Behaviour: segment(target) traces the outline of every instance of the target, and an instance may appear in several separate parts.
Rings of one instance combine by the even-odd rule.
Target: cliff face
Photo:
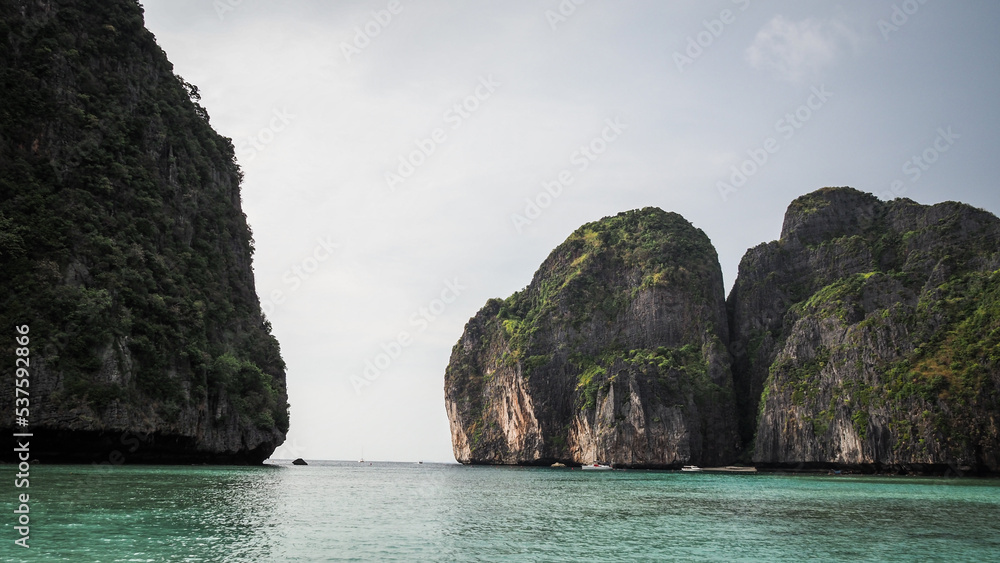
[[[284,364],[258,303],[251,266],[253,244],[240,203],[240,176],[231,141],[215,133],[193,87],[174,75],[171,65],[144,26],[141,7],[133,0],[14,2],[0,4],[0,280],[0,327],[30,326],[32,454],[45,461],[177,462],[259,463],[282,442],[288,427]],[[0,430],[6,432],[15,426],[13,396],[0,393]],[[13,358],[13,331],[5,336],[5,357]],[[13,389],[13,372],[5,369],[0,385]]]
[[[750,249],[741,262],[738,278],[728,300],[735,378],[743,439],[751,449],[754,462],[764,466],[829,465],[928,470],[950,465],[980,471],[1000,468],[1000,220],[987,212],[954,202],[925,206],[903,199],[885,203],[856,190],[827,188],[799,198],[789,206],[779,240]]]
[[[723,317],[722,283],[715,252],[706,237],[679,216],[652,209],[626,213],[582,227],[548,257],[526,289],[505,300],[492,299],[468,324],[446,370],[445,391],[456,459],[464,463],[508,464],[607,461],[622,466],[647,467],[727,463],[740,456],[762,467],[840,467],[867,470],[1000,472],[1000,221],[992,214],[955,202],[926,206],[904,199],[887,202],[849,188],[826,188],[796,199],[788,208],[779,240],[752,248],[744,256]]]
[[[583,226],[548,256],[527,288],[504,300],[492,299],[468,324],[452,354],[445,378],[445,394],[456,459],[463,463],[518,464],[585,463],[599,461],[634,467],[675,467],[686,463],[715,464],[734,460],[738,445],[722,278],[715,251],[705,235],[678,215],[647,207]]]

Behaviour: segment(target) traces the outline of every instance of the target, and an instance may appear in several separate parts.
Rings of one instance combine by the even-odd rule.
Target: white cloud
[[[834,20],[823,20],[808,18],[798,22],[790,21],[779,14],[769,21],[757,34],[752,44],[746,50],[746,60],[755,68],[773,71],[779,79],[791,82],[797,82],[817,75],[821,69],[832,64],[846,47],[857,47],[857,35],[841,22]]]

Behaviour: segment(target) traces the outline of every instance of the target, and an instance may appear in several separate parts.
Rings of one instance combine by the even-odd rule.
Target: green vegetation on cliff
[[[529,286],[504,300],[491,299],[470,323],[455,348],[444,378],[457,458],[468,463],[516,463],[559,459],[570,462],[583,454],[634,466],[669,466],[677,463],[731,461],[735,454],[735,425],[730,413],[733,397],[727,351],[722,278],[715,251],[705,234],[676,214],[645,207],[581,226],[543,262]],[[654,444],[673,444],[661,450]]]
[[[551,329],[556,325],[569,325],[575,330],[595,318],[610,321],[619,317],[630,307],[640,291],[655,287],[673,287],[699,294],[698,280],[710,274],[713,263],[704,259],[716,252],[707,237],[680,216],[653,207],[625,213],[580,227],[545,261],[530,288],[517,293],[504,300],[498,314],[509,343],[508,362],[520,362],[526,376],[554,359],[553,353],[527,356],[540,329]],[[608,372],[617,360],[630,365],[639,365],[644,359],[665,371],[691,364],[705,366],[699,350],[691,355],[692,346],[670,350],[661,346],[657,350],[625,350],[620,340],[616,339],[593,355],[582,354],[576,347],[570,354],[571,364],[579,369],[577,389],[579,406],[584,410],[593,409],[599,389],[607,390],[614,377]],[[682,363],[664,359],[676,355],[686,358]]]
[[[48,7],[10,1],[0,6],[0,254],[3,263],[1,325],[29,324],[39,364],[59,382],[46,402],[52,416],[83,407],[99,420],[109,408],[140,410],[171,424],[183,413],[215,409],[228,398],[246,424],[283,434],[288,428],[284,367],[277,344],[260,312],[251,267],[253,240],[240,206],[241,173],[235,161],[232,142],[213,131],[195,88],[178,77],[144,25],[141,6],[133,0],[52,1]]]
[[[825,188],[796,199],[787,209],[780,239],[748,250],[722,316],[718,308],[721,277],[710,241],[679,216],[653,209],[625,213],[582,226],[548,256],[528,287],[504,300],[492,299],[467,326],[446,371],[446,396],[457,459],[467,463],[500,463],[603,459],[633,466],[668,466],[682,459],[731,463],[743,448],[743,459],[769,465],[855,466],[910,471],[1000,471],[1000,251],[1000,220],[991,214],[953,201],[927,207],[905,199],[888,202],[850,188]]]
[[[654,287],[671,287],[692,291],[708,302],[698,282],[709,275],[718,262],[704,259],[715,256],[715,249],[702,231],[693,228],[683,217],[654,208],[627,212],[580,227],[543,263],[530,287],[505,299],[498,313],[509,341],[509,359],[515,362],[530,359],[526,355],[536,334],[546,324],[570,325],[577,330],[585,322],[596,318],[613,320],[632,304],[640,291]],[[609,364],[616,358],[624,358],[627,351],[619,347],[618,352],[603,352],[601,364]],[[531,356],[532,361],[525,364],[528,372],[539,366],[540,359],[550,356]]]
[[[953,201],[926,207],[905,199],[882,203],[872,196],[846,188],[827,188],[796,199],[787,210],[781,240],[749,250],[729,300],[732,327],[737,350],[734,377],[743,397],[743,437],[757,436],[748,445],[755,448],[755,459],[771,463],[830,462],[899,466],[907,464],[955,464],[996,471],[1000,462],[1000,433],[995,424],[1000,402],[1000,250],[1000,220],[986,212]],[[860,442],[844,441],[844,428],[849,428]]]

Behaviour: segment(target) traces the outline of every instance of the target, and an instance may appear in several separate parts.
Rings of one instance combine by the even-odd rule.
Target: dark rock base
[[[1000,473],[994,472],[985,467],[942,463],[886,464],[843,464],[811,462],[807,463],[757,463],[753,465],[761,472],[778,473],[798,473],[825,474],[835,471],[839,471],[843,474],[887,475],[911,475],[949,477],[974,477],[979,476],[1000,477]]]
[[[134,433],[129,431],[76,431],[39,428],[27,430],[34,436],[26,438],[10,438],[12,446],[0,450],[0,463],[14,463],[18,461],[14,450],[18,441],[29,442],[30,462],[48,464],[80,464],[121,465],[125,464],[170,465],[206,464],[217,465],[259,465],[270,456],[277,444],[263,444],[255,449],[240,451],[218,452],[198,450],[195,437],[171,435]],[[9,436],[22,430],[0,429],[0,434]]]
[[[506,464],[502,463],[478,461],[460,462],[464,465],[473,466],[539,467],[551,467],[556,463],[560,463],[569,468],[579,468],[582,464],[578,461],[571,459],[543,458],[532,460],[522,460],[515,463]],[[682,463],[672,464],[628,463],[613,462],[609,463],[614,469],[647,470],[661,470],[674,471],[679,470],[686,464]],[[607,463],[600,460],[597,460],[601,463]]]

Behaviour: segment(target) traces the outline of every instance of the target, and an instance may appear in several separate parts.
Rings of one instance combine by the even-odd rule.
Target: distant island
[[[740,463],[775,469],[842,469],[871,472],[978,474],[1000,472],[1000,219],[985,211],[953,201],[926,207],[904,198],[886,202],[852,188],[825,188],[795,199],[787,209],[780,239],[748,249],[727,300],[715,249],[705,234],[678,215],[653,208],[627,212],[580,227],[545,260],[528,286],[506,299],[491,299],[466,326],[445,372],[445,394],[455,458],[464,464],[584,464],[598,461],[619,467],[656,468]]]
[[[15,417],[15,394],[0,393],[0,431],[31,431],[31,455],[48,463],[261,463],[283,442],[289,424],[284,362],[256,296],[252,267],[253,241],[240,202],[241,171],[236,164],[232,142],[214,131],[195,87],[180,79],[144,24],[142,8],[135,0],[83,0],[72,3],[4,3],[0,8],[3,23],[0,68],[0,255],[2,261],[0,327],[28,326],[30,345],[30,406],[26,429]],[[5,389],[14,389],[15,371],[8,369],[1,375]],[[15,460],[8,447],[0,459]],[[13,331],[4,340],[13,346]]]

